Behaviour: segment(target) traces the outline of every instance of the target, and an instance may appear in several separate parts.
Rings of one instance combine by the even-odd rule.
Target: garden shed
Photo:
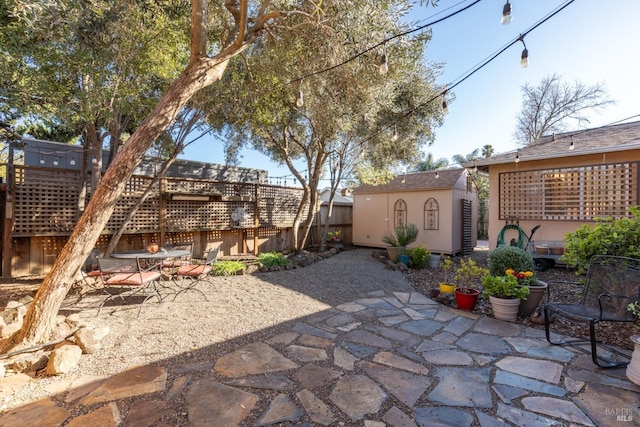
[[[522,229],[527,237],[533,228],[540,225],[532,239],[537,242],[557,242],[561,244],[566,234],[575,230],[584,224],[593,224],[595,219],[605,217],[619,218],[628,215],[628,208],[639,204],[640,121],[544,136],[517,151],[477,159],[464,165],[488,172],[490,187],[489,239],[491,248],[495,247],[499,240],[518,241]],[[515,227],[503,233],[506,222],[518,220],[519,231]]]
[[[385,185],[361,185],[353,191],[354,204],[353,211],[353,242],[357,245],[373,247],[384,247],[382,240],[383,235],[394,231],[395,227],[404,224],[416,224],[419,230],[418,239],[412,246],[423,245],[432,253],[455,254],[470,254],[477,243],[477,189],[466,169],[456,168],[435,171],[408,173],[397,176]]]

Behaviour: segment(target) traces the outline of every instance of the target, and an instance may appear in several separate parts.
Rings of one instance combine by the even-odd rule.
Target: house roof
[[[577,156],[591,154],[640,149],[640,121],[614,125],[543,136],[518,150],[491,156],[487,158],[478,158],[464,164],[465,167],[486,167],[492,165],[510,163],[514,162],[517,155],[521,161],[538,160]],[[570,150],[570,145],[573,140],[574,149]]]
[[[338,189],[334,195],[333,202],[334,205],[353,205],[353,197],[344,196],[340,193],[342,189]],[[319,198],[322,203],[328,203],[330,195],[330,188],[327,187],[321,190],[320,193]]]
[[[458,181],[462,175],[466,173],[465,168],[456,168],[452,169],[444,169],[436,171],[417,172],[402,174],[397,176],[387,184],[377,185],[362,185],[354,189],[354,194],[392,192],[433,190],[452,189]]]

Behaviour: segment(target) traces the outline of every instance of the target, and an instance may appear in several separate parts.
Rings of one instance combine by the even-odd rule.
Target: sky
[[[452,157],[457,154],[466,155],[488,144],[492,145],[496,154],[516,150],[514,135],[516,120],[522,104],[522,87],[525,83],[536,87],[545,77],[556,73],[567,83],[578,81],[587,85],[603,84],[609,96],[615,103],[604,110],[588,114],[589,128],[603,126],[640,114],[640,85],[639,81],[640,59],[640,24],[640,0],[576,0],[560,12],[527,34],[524,40],[529,53],[529,67],[519,67],[522,43],[515,44],[451,91],[455,98],[449,105],[449,111],[442,126],[435,129],[436,139],[431,146],[422,148],[424,153],[432,153],[435,159]],[[440,85],[451,85],[562,5],[568,0],[511,0],[513,20],[509,25],[502,25],[500,21],[505,0],[483,0],[461,13],[431,27],[432,38],[425,50],[426,61],[443,64],[442,74],[435,81]],[[470,4],[473,0],[439,0],[437,7],[416,5],[406,19],[418,25],[424,25]],[[224,152],[221,143],[206,138],[187,147],[182,158],[213,163],[224,163]],[[287,184],[293,185],[290,171],[256,152],[244,150],[239,166],[268,170],[270,178],[289,176]],[[393,68],[393,58],[389,57],[389,67]]]

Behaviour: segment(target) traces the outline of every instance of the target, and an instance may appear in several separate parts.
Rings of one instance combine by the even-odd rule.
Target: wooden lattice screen
[[[302,190],[261,184],[217,182],[212,181],[174,178],[164,178],[154,187],[144,203],[138,210],[124,232],[129,234],[157,232],[161,223],[165,224],[165,231],[174,233],[196,230],[200,231],[263,227],[291,227],[302,196]],[[78,171],[61,169],[15,166],[13,237],[48,236],[63,236],[70,235],[76,223],[77,201],[80,184],[80,176]],[[110,234],[117,230],[132,206],[141,196],[151,182],[151,177],[135,176],[130,179],[103,233]],[[234,221],[231,214],[239,209],[244,213],[240,221]],[[189,200],[189,196],[203,199]]]
[[[525,220],[575,220],[590,221],[603,216],[620,217],[626,216],[630,207],[638,204],[638,164],[633,162],[565,168],[559,168],[501,173],[499,177],[499,204],[500,220],[512,215]]]

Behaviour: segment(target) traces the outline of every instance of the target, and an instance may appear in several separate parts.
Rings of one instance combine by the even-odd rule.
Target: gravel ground
[[[68,374],[52,378],[45,378],[36,386],[2,406],[0,410],[37,398],[45,397],[58,384],[72,382],[84,376],[104,376],[116,374],[134,366],[159,363],[172,368],[200,362],[207,362],[242,345],[280,333],[297,319],[366,296],[371,292],[380,290],[408,292],[412,289],[403,276],[372,257],[370,248],[345,251],[302,268],[264,273],[259,272],[241,276],[211,277],[212,287],[204,283],[198,286],[207,294],[208,302],[198,293],[193,291],[180,294],[174,302],[170,296],[159,305],[153,298],[145,304],[138,319],[136,306],[113,305],[104,307],[101,314],[96,318],[97,307],[104,297],[100,294],[88,294],[75,304],[78,295],[69,295],[60,313],[77,317],[89,326],[108,326],[111,332],[104,338],[102,350],[94,354],[83,355],[79,367]],[[15,298],[35,288],[13,283],[0,286],[0,304],[4,305],[9,297]]]
[[[151,299],[143,308],[140,317],[136,317],[138,307],[118,305],[105,307],[100,315],[96,317],[97,307],[103,297],[99,294],[88,294],[75,304],[77,296],[70,294],[60,314],[73,314],[89,326],[109,326],[110,332],[104,340],[102,350],[94,354],[83,355],[79,367],[68,374],[52,378],[43,378],[34,386],[0,403],[0,411],[25,402],[48,396],[66,385],[85,377],[113,375],[133,366],[160,363],[177,372],[180,367],[209,362],[219,356],[247,343],[268,338],[282,332],[299,318],[366,296],[371,292],[379,290],[408,292],[414,289],[430,297],[441,280],[441,269],[411,270],[400,274],[387,268],[384,263],[372,256],[375,252],[371,249],[344,250],[337,255],[305,267],[289,270],[229,277],[215,277],[211,279],[212,286],[201,286],[209,301],[196,292],[181,293],[174,302],[168,297],[161,305]],[[606,343],[630,349],[628,337],[634,332],[635,325],[629,324],[607,329],[601,336]],[[33,290],[37,285],[37,281],[31,283],[6,283],[0,286],[0,304]],[[543,280],[574,280],[576,275],[564,268],[556,268],[537,275]],[[582,326],[578,329],[570,325],[557,322],[553,325],[557,332],[579,337],[586,328]],[[481,300],[474,312],[491,315],[489,304]],[[480,263],[486,263],[486,251],[476,251],[472,256]],[[577,289],[566,288],[563,298],[573,297]],[[518,322],[542,328],[521,317]]]

